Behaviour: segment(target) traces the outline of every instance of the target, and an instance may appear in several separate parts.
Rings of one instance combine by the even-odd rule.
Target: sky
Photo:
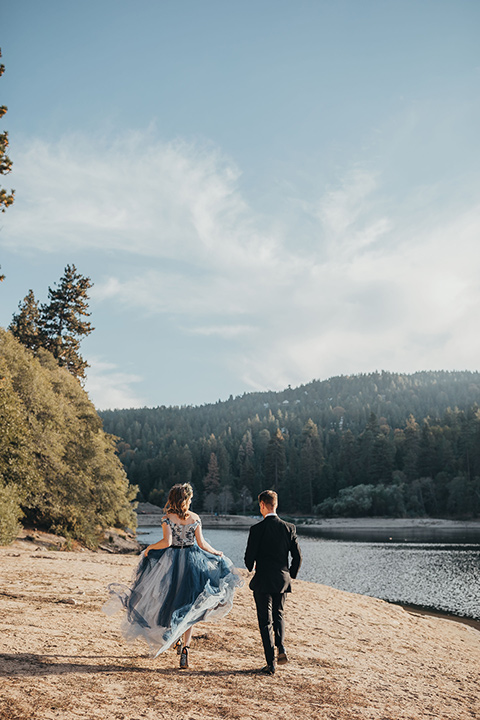
[[[70,263],[93,282],[89,304],[94,332],[82,341],[81,352],[89,364],[86,389],[98,409],[168,405],[199,405],[258,390],[276,390],[342,374],[480,369],[480,173],[478,131],[480,124],[480,4],[475,0],[140,0],[19,1],[0,4],[0,45],[6,70],[0,81],[0,104],[8,106],[0,130],[8,130],[13,171],[0,184],[16,192],[15,204],[0,216],[0,266],[7,279],[0,285],[0,326],[7,327],[30,288],[42,303]]]

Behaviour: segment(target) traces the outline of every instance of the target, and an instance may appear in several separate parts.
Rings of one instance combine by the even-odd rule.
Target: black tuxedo
[[[301,554],[297,539],[295,526],[282,520],[276,515],[270,515],[257,524],[251,527],[245,554],[245,564],[250,572],[255,564],[255,574],[250,583],[250,587],[254,592],[258,619],[267,665],[274,665],[274,644],[283,654],[285,629],[284,616],[285,593],[291,592],[291,579],[296,577],[301,564]],[[289,565],[290,555],[292,560]]]

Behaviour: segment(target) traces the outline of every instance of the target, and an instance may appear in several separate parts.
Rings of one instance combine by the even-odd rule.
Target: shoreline
[[[223,529],[248,529],[254,524],[259,521],[260,517],[255,517],[235,515],[216,515],[200,513],[200,517],[204,528],[212,529],[216,528]],[[160,526],[163,513],[160,512],[156,513],[137,513],[137,528],[142,527]]]
[[[458,615],[444,611],[440,611],[433,608],[418,605],[385,601],[393,605],[397,605],[403,608],[406,612],[423,617],[431,617],[454,621],[468,626],[480,633],[480,621],[466,616]]]
[[[19,547],[35,553],[52,551],[56,553],[67,554],[86,553],[95,555],[126,556],[137,557],[145,546],[139,539],[133,539],[129,534],[125,538],[126,533],[112,528],[105,532],[105,542],[95,551],[89,550],[77,543],[68,551],[65,547],[65,538],[42,531],[24,528],[11,546],[0,546],[0,551]],[[423,606],[397,601],[383,600],[379,598],[374,598],[402,608],[406,611],[415,614],[436,617],[449,620],[468,625],[480,632],[480,620],[429,606]],[[252,521],[248,526],[243,526],[237,521],[245,519],[241,516],[228,516],[237,520],[236,522],[223,525],[217,524],[204,526],[209,529],[247,529],[258,519],[247,518]],[[224,516],[215,517],[216,522],[221,524]],[[368,595],[361,595],[361,597],[373,597]],[[312,583],[317,586],[322,583]],[[357,519],[361,522],[365,519]]]
[[[399,518],[377,517],[361,517],[357,518],[328,518],[316,519],[312,522],[307,522],[299,525],[302,527],[326,528],[330,527],[334,528],[357,529],[363,528],[370,529],[398,529],[417,528],[454,530],[471,529],[480,531],[480,519],[464,520],[460,520],[437,518]]]
[[[471,530],[480,532],[480,519],[460,520],[437,518],[399,518],[377,517],[342,518],[323,518],[313,519],[292,518],[288,517],[288,521],[293,522],[300,529],[324,530],[328,529],[339,530],[391,530],[418,529],[456,531]],[[200,513],[203,526],[211,528],[248,528],[261,520],[261,516],[225,515],[216,515]],[[162,511],[153,513],[149,512],[137,513],[138,527],[144,527],[161,524]],[[278,516],[282,517],[281,511]]]

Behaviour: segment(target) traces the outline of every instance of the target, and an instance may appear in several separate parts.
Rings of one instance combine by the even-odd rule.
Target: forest
[[[138,499],[163,506],[169,487],[176,482],[191,482],[195,488],[195,509],[221,513],[247,513],[256,509],[256,496],[264,487],[278,490],[282,512],[296,517],[329,516],[425,516],[466,518],[480,515],[480,373],[472,372],[425,371],[409,375],[384,372],[330,378],[278,392],[251,393],[204,406],[164,407],[105,411],[100,413],[106,431],[118,437],[117,451],[131,483],[139,487]]]

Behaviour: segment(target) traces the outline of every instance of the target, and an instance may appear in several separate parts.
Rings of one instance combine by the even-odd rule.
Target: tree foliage
[[[12,170],[12,162],[7,154],[9,142],[8,137],[8,132],[4,131],[3,133],[0,133],[0,175],[6,175]],[[14,203],[14,192],[12,189],[10,193],[4,188],[0,187],[0,211],[4,213],[7,208]],[[7,107],[1,104],[0,109],[0,119],[7,113]],[[5,68],[4,64],[0,64],[0,77],[4,74]],[[0,280],[5,279],[1,275]],[[0,58],[2,55],[0,50],[0,52]]]
[[[36,358],[29,352],[7,331],[0,329],[0,430],[2,437],[0,448],[0,526],[11,528],[0,535],[4,543],[15,531],[16,519],[23,513],[25,522],[84,541],[91,546],[95,546],[101,529],[111,526],[134,526],[135,518],[131,503],[138,491],[129,485],[126,475],[115,453],[115,440],[103,431],[102,423],[87,395],[75,378],[57,363],[50,353],[40,347]]]
[[[74,376],[81,379],[85,377],[85,371],[88,365],[79,352],[81,339],[91,333],[93,329],[90,322],[84,319],[90,315],[88,308],[88,291],[92,285],[90,278],[82,276],[73,265],[67,265],[63,275],[58,284],[48,290],[48,302],[39,306],[31,289],[20,305],[18,313],[14,315],[9,329],[22,344],[36,353],[41,348],[48,350],[57,360],[60,366],[64,367]]]
[[[79,351],[81,339],[93,331],[91,323],[84,319],[90,315],[88,308],[88,291],[92,285],[90,278],[82,276],[77,270],[75,265],[67,265],[64,274],[55,288],[49,288],[49,302],[41,306],[41,319],[42,329],[46,349],[50,351],[58,361],[60,365],[66,367],[71,374],[78,378],[84,378],[88,364],[80,355]]]
[[[130,480],[140,487],[140,499],[148,500],[152,491],[165,495],[174,479],[185,477],[183,454],[188,454],[188,479],[194,484],[196,509],[221,509],[220,495],[227,487],[234,497],[234,509],[241,512],[255,508],[255,498],[260,490],[269,487],[279,490],[282,510],[291,514],[338,513],[351,512],[356,514],[472,516],[480,514],[480,411],[480,373],[461,372],[425,372],[408,375],[381,372],[356,376],[338,377],[275,393],[251,393],[214,404],[197,407],[166,407],[108,411],[102,413],[106,429],[121,438],[117,448]],[[216,479],[213,485],[203,482],[207,477]],[[216,459],[216,471],[211,464],[212,452]]]
[[[19,305],[19,309],[18,314],[14,315],[8,329],[25,347],[36,353],[43,344],[44,340],[42,330],[42,324],[39,305],[34,296],[33,290],[29,290],[29,293]]]

